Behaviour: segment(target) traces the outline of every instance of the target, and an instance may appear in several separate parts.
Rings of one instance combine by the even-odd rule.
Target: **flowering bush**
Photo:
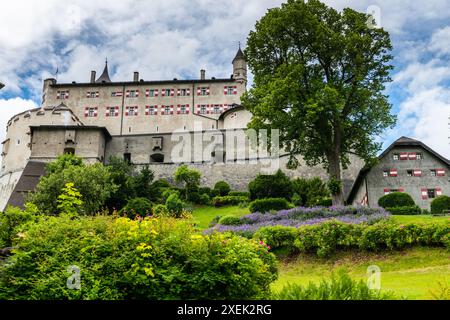
[[[233,226],[218,224],[204,232],[209,233],[214,231],[223,232],[231,231],[246,237],[252,237],[255,232],[264,227],[277,226],[286,226],[298,228],[299,226],[319,224],[334,219],[343,222],[354,224],[359,224],[363,223],[372,224],[390,217],[389,213],[380,208],[352,207],[340,207],[336,206],[327,208],[322,207],[306,208],[301,207],[292,209],[282,210],[275,213],[267,213],[263,214],[258,212],[250,214],[240,218],[242,223],[239,225],[235,224]]]
[[[248,240],[229,234],[218,234],[203,236],[196,233],[189,222],[171,218],[142,218],[135,220],[102,216],[77,218],[67,215],[56,217],[44,217],[23,231],[24,236],[14,241],[17,248],[0,268],[0,299],[53,300],[104,300],[138,300],[246,299],[258,299],[266,297],[269,293],[269,286],[277,277],[276,260],[274,255],[269,252],[269,247],[260,241]],[[79,290],[70,290],[67,286],[67,281],[73,274],[67,270],[72,266],[77,266],[81,272],[81,284]]]

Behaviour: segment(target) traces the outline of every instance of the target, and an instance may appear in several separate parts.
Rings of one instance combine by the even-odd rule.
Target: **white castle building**
[[[156,178],[170,178],[178,165],[171,157],[177,142],[173,140],[173,131],[184,132],[193,136],[197,133],[207,133],[221,143],[216,143],[208,154],[198,159],[194,155],[188,163],[202,172],[203,184],[212,186],[218,180],[225,180],[235,189],[242,190],[246,188],[249,181],[261,172],[261,163],[252,161],[248,152],[227,154],[224,146],[229,132],[245,129],[252,115],[240,105],[242,95],[247,89],[247,65],[240,47],[232,62],[232,75],[228,78],[207,78],[205,71],[201,70],[199,79],[185,80],[181,79],[150,81],[140,80],[138,72],[134,72],[132,81],[112,82],[109,75],[107,62],[101,75],[97,79],[95,70],[91,72],[90,81],[85,83],[59,83],[54,79],[44,79],[42,102],[41,107],[15,115],[7,122],[7,135],[3,145],[0,185],[0,211],[8,205],[22,206],[27,193],[33,191],[40,178],[45,172],[45,163],[52,161],[63,153],[73,153],[90,163],[107,162],[110,156],[122,157],[137,167],[147,165],[155,172]],[[281,159],[280,167],[292,177],[310,177],[319,176],[326,179],[326,172],[320,167],[313,168],[302,166],[294,171],[285,169],[286,159]],[[355,158],[352,167],[343,173],[348,192],[363,163]],[[248,150],[248,142],[236,140],[237,148]],[[210,141],[203,141],[203,145],[212,145]]]

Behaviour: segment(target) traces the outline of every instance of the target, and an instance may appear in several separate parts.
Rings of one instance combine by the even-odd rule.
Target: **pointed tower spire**
[[[110,83],[112,82],[109,76],[108,67],[108,62],[106,57],[105,66],[105,67],[102,74],[101,75],[96,81],[96,83]]]
[[[239,47],[236,55],[234,59],[233,58],[233,63],[237,60],[245,60],[244,54],[243,53],[241,49],[241,44],[239,41]]]
[[[239,41],[239,47],[236,55],[232,62],[233,66],[233,78],[242,83],[247,84],[247,66],[244,54],[242,50],[241,49],[241,45]]]

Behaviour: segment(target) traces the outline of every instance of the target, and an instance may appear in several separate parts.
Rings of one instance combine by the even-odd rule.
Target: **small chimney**
[[[134,72],[134,76],[133,81],[135,82],[139,82],[139,72]]]
[[[206,78],[206,72],[203,68],[200,72],[200,78],[201,80],[205,80]]]
[[[96,79],[95,81],[96,77],[96,71],[91,71],[91,76],[90,83],[95,83]]]

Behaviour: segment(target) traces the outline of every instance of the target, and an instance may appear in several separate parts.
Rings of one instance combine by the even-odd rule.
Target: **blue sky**
[[[43,79],[54,76],[55,69],[59,69],[58,82],[88,82],[91,69],[101,72],[107,56],[113,80],[131,80],[133,71],[139,71],[141,78],[148,80],[198,77],[200,68],[205,68],[209,77],[229,77],[231,73],[231,62],[240,40],[245,45],[247,36],[257,20],[264,15],[268,8],[279,6],[283,2],[278,0],[230,0],[223,2],[215,0],[154,0],[150,1],[128,0],[115,1],[85,0],[60,1],[56,0],[7,0],[2,2],[0,14],[0,81],[7,85],[0,93],[0,140],[4,139],[6,121],[14,114],[27,109],[39,106]],[[347,6],[366,13],[370,5],[379,7],[381,26],[390,32],[394,47],[394,63],[393,82],[388,87],[387,92],[393,105],[393,113],[398,114],[399,121],[395,129],[386,131],[379,139],[385,143],[385,147],[394,140],[403,135],[419,139],[450,159],[450,62],[450,2],[442,0],[414,1],[397,0],[354,0],[348,1],[330,0],[325,2],[339,10]]]

